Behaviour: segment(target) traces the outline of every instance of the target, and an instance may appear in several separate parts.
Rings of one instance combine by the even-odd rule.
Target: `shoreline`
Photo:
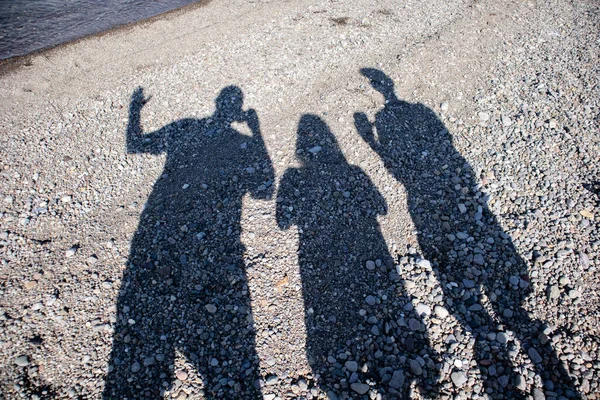
[[[178,17],[184,13],[203,7],[211,3],[213,0],[198,0],[196,2],[161,13],[156,15],[113,27],[102,31],[85,35],[62,43],[41,48],[24,55],[14,56],[0,60],[0,77],[1,77],[24,66],[29,66],[31,59],[36,56],[49,56],[55,51],[71,45],[75,45],[85,40],[96,38],[100,38],[110,34],[125,32],[134,28],[148,25],[160,20],[167,20]]]

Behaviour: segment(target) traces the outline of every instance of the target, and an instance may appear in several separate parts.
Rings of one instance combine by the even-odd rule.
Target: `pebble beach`
[[[551,399],[597,399],[600,392],[600,113],[600,9],[597,1],[426,1],[376,2],[306,0],[294,1],[216,1],[0,63],[0,391],[6,399]]]

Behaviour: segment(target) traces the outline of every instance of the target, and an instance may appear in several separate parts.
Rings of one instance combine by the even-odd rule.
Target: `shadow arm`
[[[260,171],[263,173],[256,175],[261,177],[262,182],[256,182],[251,192],[252,197],[258,199],[268,199],[273,195],[274,189],[274,183],[275,175],[272,163],[270,158],[260,129],[260,125],[257,113],[254,109],[249,109],[246,113],[246,121],[252,133],[252,139],[254,143],[254,147],[258,152],[259,159],[264,161],[262,170]]]
[[[161,154],[163,151],[163,145],[162,140],[164,137],[164,128],[154,132],[148,133],[144,133],[141,124],[141,110],[151,97],[145,98],[142,87],[138,87],[133,91],[129,108],[129,118],[126,133],[126,140],[127,154],[140,153]]]
[[[277,194],[277,200],[282,199],[282,201],[276,201],[276,221],[278,226],[281,230],[285,230],[289,229],[292,224],[293,226],[292,218],[289,211],[289,201],[285,200],[290,198],[292,194],[291,190],[292,190],[289,180],[289,174],[290,173],[286,172],[280,182]]]
[[[380,144],[375,140],[374,133],[374,126],[368,119],[367,114],[358,112],[354,114],[354,121],[356,129],[359,134],[363,139],[372,149],[376,151]]]
[[[254,138],[260,140],[262,143],[262,134],[260,130],[260,126],[258,116],[255,110],[253,109],[249,109],[246,113],[246,121],[251,132]]]

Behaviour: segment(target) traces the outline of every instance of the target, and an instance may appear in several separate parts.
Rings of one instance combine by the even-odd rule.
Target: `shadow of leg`
[[[139,279],[135,278],[129,273],[129,277],[124,280],[126,287],[122,290],[118,305],[117,318],[108,375],[104,392],[104,399],[144,398],[153,399],[162,397],[162,391],[170,387],[173,377],[174,348],[171,335],[171,322],[164,319],[160,316],[151,315],[143,310],[150,310],[150,303],[157,305],[166,300],[143,289]]]

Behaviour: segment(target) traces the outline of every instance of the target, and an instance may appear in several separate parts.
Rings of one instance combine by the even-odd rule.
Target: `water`
[[[42,49],[77,39],[84,36],[97,33],[125,24],[148,18],[198,1],[196,0],[43,0],[0,0],[0,59],[24,55]]]

